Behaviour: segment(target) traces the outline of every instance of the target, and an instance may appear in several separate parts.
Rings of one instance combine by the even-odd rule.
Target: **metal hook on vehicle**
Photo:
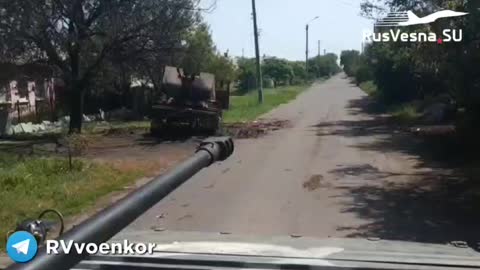
[[[47,209],[40,214],[36,220],[25,220],[17,225],[16,229],[12,231],[7,232],[7,240],[12,234],[16,232],[23,231],[27,232],[33,235],[37,241],[37,245],[42,245],[47,238],[48,234],[52,229],[55,226],[50,222],[43,220],[44,216],[49,213],[54,213],[58,218],[60,222],[60,228],[58,236],[62,235],[65,227],[63,215],[59,211],[52,209]]]
[[[58,236],[60,236],[63,234],[65,225],[64,222],[64,218],[62,214],[58,211],[54,209],[48,209],[44,211],[39,215],[38,220],[42,220],[43,216],[48,213],[52,213],[56,214],[58,218],[60,221],[60,228]]]

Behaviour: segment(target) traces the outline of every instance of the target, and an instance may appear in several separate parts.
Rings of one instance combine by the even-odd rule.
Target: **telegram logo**
[[[18,263],[23,263],[31,261],[35,256],[37,252],[38,248],[37,246],[37,242],[34,236],[27,232],[21,231],[13,234],[9,237],[7,243],[7,248],[6,246],[8,256],[14,261]]]

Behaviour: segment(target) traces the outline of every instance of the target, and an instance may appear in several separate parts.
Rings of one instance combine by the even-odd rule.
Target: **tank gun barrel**
[[[211,138],[201,143],[194,155],[172,170],[156,178],[144,186],[134,191],[121,200],[100,212],[64,234],[56,240],[72,241],[76,243],[93,243],[100,244],[107,241],[126,227],[145,212],[172,192],[202,169],[218,161],[222,161],[228,158],[234,152],[234,145],[232,139],[226,138]],[[73,267],[89,255],[87,253],[81,254],[71,253],[66,255],[61,248],[58,255],[47,255],[45,246],[39,250],[35,259],[27,264],[18,264],[10,266],[9,270],[21,270],[69,269]]]

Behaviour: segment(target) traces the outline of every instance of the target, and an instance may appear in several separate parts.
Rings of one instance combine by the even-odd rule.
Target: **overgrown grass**
[[[371,97],[375,98],[378,104],[383,106],[377,106],[383,111],[391,115],[395,121],[399,124],[406,125],[413,124],[417,122],[421,116],[419,109],[418,103],[414,102],[392,105],[390,105],[379,104],[383,102],[379,98],[376,84],[372,81],[368,81],[360,84],[360,88]]]
[[[404,125],[413,124],[421,117],[421,114],[418,110],[417,106],[415,104],[411,103],[406,103],[399,105],[395,106],[388,109],[388,112],[392,115],[394,120],[400,124],[406,124]]]
[[[259,116],[268,112],[278,106],[287,103],[295,98],[309,86],[307,85],[302,85],[298,86],[279,87],[274,89],[264,89],[264,103],[260,105],[258,103],[258,95],[256,91],[254,91],[242,96],[235,96],[231,97],[231,107],[229,111],[225,112],[224,117],[224,123],[230,123],[248,121],[254,120]]]
[[[371,96],[375,95],[377,92],[377,87],[373,81],[367,81],[360,84],[360,88],[366,93]]]
[[[68,159],[31,157],[23,158],[5,154],[0,154],[0,236],[0,251],[5,248],[5,236],[8,231],[14,229],[17,223],[27,218],[36,218],[42,210],[53,208],[58,210],[68,217],[82,212],[92,207],[99,198],[113,191],[122,190],[124,186],[141,177],[143,172],[137,171],[120,171],[109,166],[96,164],[81,160],[74,160],[72,169],[70,169]]]

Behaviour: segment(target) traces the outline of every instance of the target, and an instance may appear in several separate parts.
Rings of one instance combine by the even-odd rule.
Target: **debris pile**
[[[270,132],[285,128],[290,127],[290,121],[284,120],[261,120],[257,121],[243,123],[225,124],[225,133],[230,136],[241,139],[250,138],[257,138],[265,135]]]
[[[7,131],[8,136],[9,135],[29,134],[36,133],[49,133],[60,132],[67,124],[68,126],[69,121],[63,119],[56,122],[44,121],[39,124],[34,124],[30,122],[28,123],[21,123],[16,125],[12,125]]]
[[[27,134],[55,133],[60,133],[68,128],[70,121],[70,116],[65,116],[54,122],[48,121],[43,121],[39,124],[35,124],[30,122],[26,123],[20,123],[15,125],[11,125],[6,128],[6,134],[12,136],[12,135]],[[107,123],[103,120],[105,120],[105,112],[99,109],[99,114],[93,115],[82,115],[83,123],[94,123],[102,124]]]

